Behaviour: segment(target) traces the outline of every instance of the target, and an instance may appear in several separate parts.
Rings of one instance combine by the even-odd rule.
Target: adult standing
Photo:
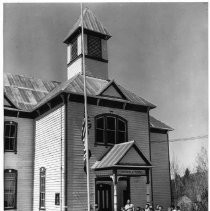
[[[134,211],[134,206],[131,202],[130,199],[128,199],[126,204],[125,207],[125,211]]]
[[[145,207],[145,211],[150,211],[149,204],[146,204]]]

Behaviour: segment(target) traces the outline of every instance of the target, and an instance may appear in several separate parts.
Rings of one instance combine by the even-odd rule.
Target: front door
[[[97,184],[96,187],[96,202],[98,205],[99,211],[112,211],[111,193],[111,185],[107,184]]]

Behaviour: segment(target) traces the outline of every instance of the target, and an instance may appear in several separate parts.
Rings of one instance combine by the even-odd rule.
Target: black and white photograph
[[[208,211],[208,2],[108,2],[99,2],[6,2],[2,3],[3,35],[3,68],[2,75],[4,96],[2,126],[2,149],[3,159],[2,174],[3,182],[1,210],[20,211]]]

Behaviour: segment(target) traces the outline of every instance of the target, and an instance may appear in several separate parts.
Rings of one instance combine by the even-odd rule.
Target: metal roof
[[[105,35],[109,38],[111,37],[110,33],[107,30],[103,25],[98,19],[95,15],[89,8],[85,8],[83,11],[83,23],[84,29],[86,29],[95,32]],[[64,41],[66,43],[68,39],[76,30],[82,26],[82,16],[80,15],[79,19],[77,21],[69,32],[67,36]]]
[[[36,105],[36,108],[45,103],[52,98],[62,92],[71,93],[76,94],[83,95],[83,85],[84,87],[83,80],[83,75],[79,74],[61,84],[55,89],[45,98]],[[86,83],[87,95],[90,96],[100,98],[105,98],[105,97],[101,96],[99,96],[101,92],[104,88],[109,82],[109,81],[96,78],[92,77],[86,76]],[[120,86],[120,90],[122,90],[123,94],[126,96],[127,100],[122,99],[121,101],[149,107],[154,108],[155,108],[155,106],[142,98],[129,91],[125,89]],[[120,100],[111,98],[111,100],[115,100],[118,101]],[[108,97],[107,96],[106,99],[108,99]]]
[[[70,93],[78,94],[79,95],[83,95],[83,75],[79,74],[68,80],[62,83],[57,82],[53,81],[47,81],[39,79],[30,78],[25,76],[6,73],[4,76],[4,93],[9,100],[19,109],[25,111],[31,111],[48,102],[49,100],[63,92]],[[99,79],[87,76],[86,81],[87,95],[90,96],[107,99],[107,97],[99,96],[101,92],[110,82],[106,80]],[[130,103],[149,107],[154,108],[155,106],[147,101],[131,92],[116,84],[122,92],[126,97],[126,100],[122,99],[122,100],[112,98],[112,100],[121,101]]]
[[[76,94],[83,95],[83,75],[79,74],[72,78],[62,83],[54,81],[48,81],[25,76],[21,75],[17,75],[9,73],[4,73],[4,94],[9,100],[18,110],[22,111],[29,112],[34,110],[40,106],[48,102],[49,100],[63,92]],[[127,90],[118,84],[114,81],[109,81],[95,78],[87,76],[86,78],[87,96],[94,96],[100,98],[105,98],[99,95],[104,91],[105,88],[115,83],[126,98],[126,100],[122,99],[121,101],[140,105],[144,106],[148,106],[154,108],[155,106],[144,99]],[[169,131],[173,130],[172,128],[160,121],[151,116],[150,117],[150,127]],[[6,102],[4,107],[7,107]],[[118,101],[120,99],[115,99]]]
[[[22,75],[17,75],[9,73],[4,73],[4,93],[9,100],[13,103],[16,108],[21,110],[28,111],[32,110],[34,107],[36,105],[45,97],[56,87],[59,85],[59,82],[42,80],[24,76]]]
[[[162,122],[151,116],[150,117],[150,128],[152,128],[166,130],[172,131],[174,129],[170,127]]]
[[[115,144],[110,150],[102,159],[101,161],[97,161],[92,167],[92,169],[102,169],[116,167],[119,162],[125,155],[134,145],[139,149],[136,145],[134,140],[132,141],[131,141],[119,144]],[[142,166],[140,167],[146,167],[151,166],[151,164],[146,158],[143,154],[141,151],[144,161],[145,159],[147,164],[148,162],[148,165]]]

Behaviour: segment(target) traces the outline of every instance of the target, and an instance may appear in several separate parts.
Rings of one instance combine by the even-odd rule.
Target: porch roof
[[[99,170],[112,169],[143,169],[150,168],[153,166],[150,162],[145,156],[136,144],[134,140],[132,141],[131,141],[119,144],[115,144],[104,156],[101,160],[96,162],[92,167],[95,171]],[[129,162],[129,157],[126,161],[126,157],[131,156],[131,153],[129,153],[133,147],[134,151],[133,152],[137,153],[137,162]]]

